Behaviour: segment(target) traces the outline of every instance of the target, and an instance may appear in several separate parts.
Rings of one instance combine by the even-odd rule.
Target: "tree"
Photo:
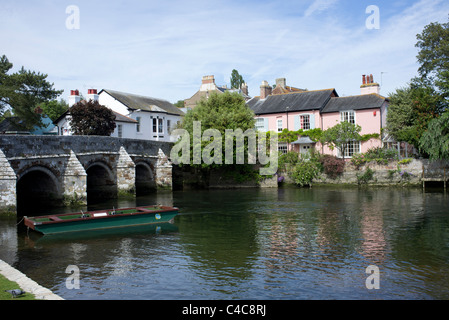
[[[62,99],[58,100],[53,100],[39,104],[39,106],[43,111],[43,113],[47,115],[53,122],[57,120],[62,114],[68,110],[68,104]]]
[[[70,121],[72,129],[75,135],[89,135],[110,136],[114,131],[116,126],[114,113],[111,110],[104,106],[99,104],[99,102],[91,100],[87,102],[83,100],[71,107],[69,110],[71,117],[71,121]]]
[[[42,125],[41,118],[39,114],[34,111],[38,104],[54,99],[64,91],[58,91],[53,88],[53,84],[47,81],[47,75],[27,70],[23,67],[17,72],[12,74],[7,74],[13,66],[4,54],[0,59],[0,112],[4,112],[7,109],[11,109],[14,115],[20,119],[22,124],[23,129],[29,129],[36,125]]]
[[[346,121],[344,121],[328,129],[323,132],[321,138],[321,143],[328,145],[332,149],[337,148],[344,159],[344,155],[348,145],[348,143],[355,141],[361,141],[362,137],[360,136],[361,128],[359,125],[356,125]]]
[[[231,74],[231,78],[230,80],[231,84],[231,88],[236,89],[240,89],[243,83],[245,83],[244,79],[243,78],[238,72],[236,69],[233,69]]]
[[[420,148],[420,142],[421,138],[428,128],[431,121],[441,115],[448,106],[449,92],[449,23],[442,24],[436,23],[431,23],[424,28],[422,33],[417,35],[418,40],[415,46],[419,48],[417,59],[420,65],[418,72],[420,76],[412,79],[406,88],[397,89],[395,93],[390,93],[390,103],[387,115],[387,132],[397,141],[403,141],[413,145],[417,149],[424,151],[426,149]]]
[[[430,121],[427,131],[423,133],[419,143],[420,150],[424,152],[429,155],[430,159],[436,160],[441,159],[449,159],[449,111],[446,111],[439,117]]]
[[[173,105],[176,106],[178,108],[184,108],[185,106],[184,100],[179,100]]]
[[[439,24],[441,23],[430,23],[429,25],[425,26],[422,33],[417,35],[418,42],[415,44],[420,50],[417,58],[420,65],[418,71],[421,77],[421,80],[426,81],[436,88],[438,93],[446,99],[449,98],[449,23]]]
[[[226,130],[235,130],[240,129],[244,132],[249,129],[254,129],[255,125],[254,114],[252,110],[248,108],[243,97],[237,93],[231,93],[227,92],[220,94],[212,92],[208,99],[201,100],[194,109],[188,111],[182,123],[182,128],[190,135],[190,153],[191,165],[207,170],[211,168],[218,168],[225,164],[226,154]],[[213,161],[213,163],[206,163],[203,161],[200,163],[195,163],[195,152],[201,152],[202,160],[207,156],[212,156],[221,161]],[[204,138],[207,132],[212,132],[208,129],[213,129],[217,136],[213,135],[210,139],[205,141]],[[217,149],[209,149],[215,140],[220,144]],[[237,151],[233,149],[233,161],[235,159]],[[194,138],[199,135],[201,145],[197,145],[199,141]],[[201,127],[200,133],[196,131],[199,130],[198,123]]]

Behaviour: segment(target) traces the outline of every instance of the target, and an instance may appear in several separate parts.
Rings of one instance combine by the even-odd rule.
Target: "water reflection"
[[[424,193],[419,189],[296,188],[286,189],[191,191],[157,194],[133,199],[100,203],[90,208],[137,206],[159,203],[177,206],[182,210],[173,223],[106,234],[81,234],[77,237],[43,237],[17,230],[15,223],[0,223],[0,257],[31,277],[67,299],[321,299],[357,299],[448,298],[449,272],[447,264],[449,256],[449,232],[448,197],[441,193]],[[65,270],[68,265],[78,265],[82,276],[82,290],[72,291],[65,289]],[[373,264],[379,267],[382,275],[380,291],[368,291],[365,286],[365,267]]]

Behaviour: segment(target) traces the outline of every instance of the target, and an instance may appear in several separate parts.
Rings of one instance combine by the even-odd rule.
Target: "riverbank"
[[[19,289],[19,288],[28,293],[24,295],[22,300],[30,300],[34,299],[29,295],[33,295],[35,300],[65,300],[60,297],[48,289],[41,286],[37,283],[25,275],[2,260],[0,260],[0,275],[8,281],[0,281],[0,289],[2,293],[4,290]],[[9,287],[13,284],[16,284],[17,286],[13,288]],[[17,299],[22,299],[22,298],[14,298]]]
[[[437,161],[410,159],[403,161],[391,160],[384,163],[379,163],[375,161],[368,162],[358,166],[348,161],[344,167],[343,172],[334,175],[330,175],[323,172],[312,180],[312,185],[337,185],[341,186],[348,185],[358,186],[362,185],[371,186],[398,186],[403,187],[412,186],[410,187],[422,186],[425,181],[441,183],[444,188],[444,182],[449,180],[449,161]],[[282,181],[288,184],[294,184],[291,174],[291,170],[287,169],[278,175],[282,176]]]

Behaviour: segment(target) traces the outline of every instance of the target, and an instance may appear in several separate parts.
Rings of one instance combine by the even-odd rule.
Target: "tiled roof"
[[[303,89],[302,89],[289,86],[281,87],[283,86],[276,86],[272,91],[272,95],[282,94],[294,92],[302,92],[307,90]]]
[[[142,111],[159,112],[171,114],[182,116],[184,115],[184,113],[167,100],[160,99],[127,93],[107,89],[103,89],[100,94],[104,91],[119,101],[130,109],[135,110],[141,109]]]
[[[327,105],[326,105],[322,111],[324,113],[339,112],[345,110],[354,110],[373,109],[380,108],[387,99],[377,94],[373,93],[373,94],[362,95],[352,96],[345,97],[331,98]]]
[[[271,95],[264,99],[260,99],[260,97],[256,97],[248,101],[247,105],[253,110],[256,115],[278,113],[290,112],[312,110],[321,110],[333,96],[339,96],[334,89],[327,89],[325,90],[304,91],[288,93],[288,94]]]

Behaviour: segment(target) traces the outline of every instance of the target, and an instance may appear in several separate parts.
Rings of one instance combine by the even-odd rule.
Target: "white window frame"
[[[286,143],[279,143],[278,146],[278,152],[284,154],[286,154],[288,151],[288,144]]]
[[[141,117],[136,117],[137,124],[136,125],[136,132],[139,133],[140,133],[141,129]]]
[[[123,126],[122,124],[118,124],[117,126],[117,130],[118,138],[122,138],[123,136]]]
[[[263,132],[265,129],[265,119],[263,118],[256,118],[256,121],[255,128],[258,132],[259,131]]]
[[[300,129],[305,130],[310,130],[311,126],[310,119],[310,115],[308,114],[304,114],[306,115],[301,115],[299,116],[300,124]],[[307,123],[308,127],[306,129],[306,125]]]
[[[351,141],[346,144],[345,152],[344,154],[344,158],[347,159],[352,158],[353,155],[361,152],[361,142],[359,141]],[[339,158],[343,158],[340,150],[338,150],[338,156]]]
[[[277,119],[277,132],[282,132],[283,130],[283,119]]]
[[[356,114],[354,110],[345,110],[347,111],[342,111],[340,112],[340,116],[341,122],[342,122],[346,121],[350,123],[356,124]]]

